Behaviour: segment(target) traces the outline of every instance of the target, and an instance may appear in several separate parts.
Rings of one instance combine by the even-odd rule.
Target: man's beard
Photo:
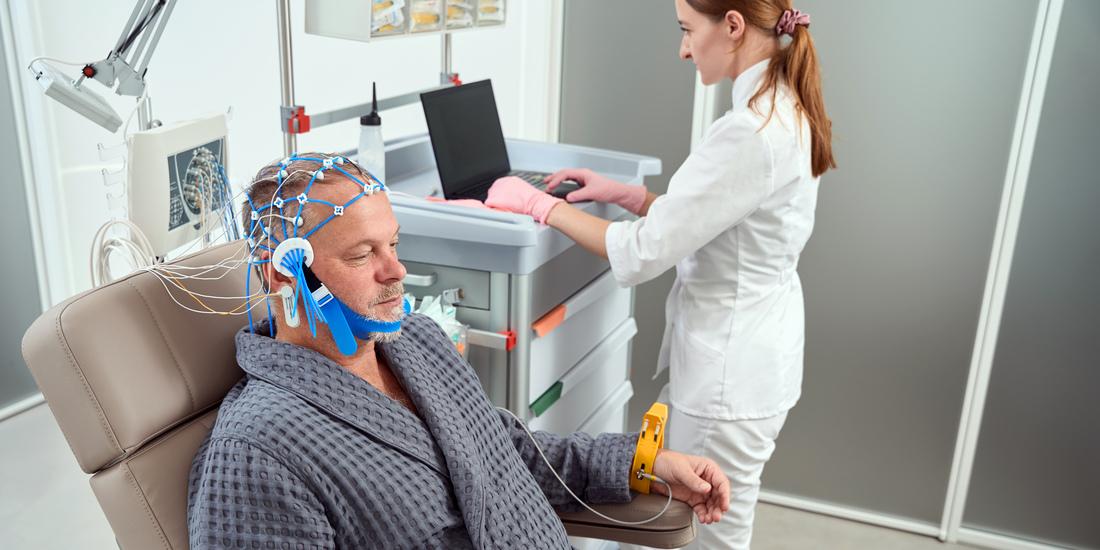
[[[370,313],[358,313],[363,317],[369,320],[387,323],[399,321],[405,317],[404,303],[403,301],[388,312],[382,317],[377,317]],[[403,284],[399,282],[388,287],[382,291],[376,299],[372,301],[368,311],[373,312],[373,308],[379,304],[404,295],[404,291]],[[376,343],[389,343],[397,340],[401,335],[401,328],[394,332],[373,332],[369,333],[369,340]]]

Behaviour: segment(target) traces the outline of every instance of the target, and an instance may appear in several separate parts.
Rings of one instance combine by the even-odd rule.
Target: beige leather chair
[[[160,278],[144,271],[67,300],[43,314],[28,330],[23,341],[23,355],[83,471],[91,475],[91,485],[122,549],[182,549],[188,546],[186,508],[188,471],[196,449],[214,425],[218,405],[229,388],[243,375],[235,361],[234,333],[246,322],[243,316],[201,315],[177,306],[172,297],[198,310],[203,306],[174,286],[171,297]],[[686,544],[696,536],[689,506],[676,502],[661,519],[642,527],[619,527],[586,512],[562,515],[569,534],[673,549]],[[242,266],[218,281],[187,281],[189,291],[210,296],[244,296],[245,270]],[[638,496],[632,504],[600,507],[609,516],[644,520],[664,505],[664,497]],[[199,266],[215,264],[240,251],[239,243],[209,249],[178,261],[176,265]],[[215,309],[231,309],[240,302],[201,298]]]

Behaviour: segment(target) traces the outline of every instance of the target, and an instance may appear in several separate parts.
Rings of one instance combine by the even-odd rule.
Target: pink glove
[[[565,180],[574,180],[583,187],[568,194],[566,198],[569,202],[576,202],[590,200],[605,203],[614,203],[639,216],[646,200],[647,192],[646,187],[639,185],[627,185],[600,175],[588,169],[565,169],[552,174],[547,180],[547,190],[552,191]]]
[[[545,224],[551,210],[556,206],[564,201],[547,193],[542,192],[520,178],[514,177],[506,177],[496,180],[489,191],[485,204],[491,208],[529,215],[541,223]]]
[[[431,202],[475,208],[486,209],[490,208],[480,201],[473,199],[463,199],[449,200],[439,197],[430,196],[425,199],[430,202]]]

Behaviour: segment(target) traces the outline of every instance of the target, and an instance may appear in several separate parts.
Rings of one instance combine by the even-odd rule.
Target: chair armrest
[[[666,512],[654,521],[640,525],[621,525],[602,518],[587,510],[558,514],[569,536],[590,538],[642,545],[657,548],[679,548],[692,542],[696,535],[692,509],[684,502],[673,500]],[[632,501],[628,503],[595,505],[593,508],[608,516],[625,521],[640,521],[655,516],[665,505],[668,497],[655,494],[648,495],[632,493]]]

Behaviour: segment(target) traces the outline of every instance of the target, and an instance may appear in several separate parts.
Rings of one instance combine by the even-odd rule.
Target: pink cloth
[[[425,197],[429,202],[444,203],[450,205],[454,205],[473,208],[490,209],[490,208],[480,201],[473,199],[462,199],[448,200],[438,197]]]
[[[515,177],[504,177],[496,181],[490,189],[485,203],[488,207],[532,216],[538,222],[545,224],[551,210],[556,206],[565,201],[537,189],[522,179]]]
[[[777,35],[793,35],[797,26],[809,26],[811,21],[810,15],[802,12],[796,9],[792,9],[784,11],[776,27],[776,31]]]

